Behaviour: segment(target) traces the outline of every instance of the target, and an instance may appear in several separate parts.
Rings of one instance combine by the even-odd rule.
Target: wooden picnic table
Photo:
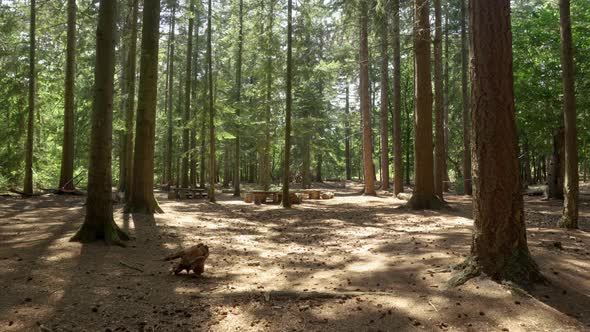
[[[173,193],[174,193],[173,198],[179,199],[198,198],[206,198],[208,195],[207,189],[203,188],[181,188],[175,187],[171,188],[171,189]]]
[[[279,203],[279,192],[277,191],[250,191],[252,192],[247,192],[245,195],[245,199],[244,199],[246,203],[250,203],[254,202],[256,205],[265,204],[267,203],[268,197],[272,197],[272,203],[275,204]]]

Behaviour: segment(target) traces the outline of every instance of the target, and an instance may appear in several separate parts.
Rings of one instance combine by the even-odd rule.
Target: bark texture
[[[194,9],[194,0],[190,0],[189,13],[187,45],[185,81],[185,93],[184,116],[183,114],[184,124],[182,141],[183,149],[181,183],[182,188],[188,188],[191,184],[189,181],[190,154],[191,154],[190,148],[191,118],[192,82],[193,76],[192,72],[193,56],[193,47]]]
[[[430,41],[429,4],[428,0],[416,0],[415,5],[415,14],[416,20],[414,30],[415,44],[415,98],[416,102],[414,124],[415,150],[414,175],[415,183],[413,195],[408,204],[409,208],[418,210],[436,208],[440,208],[440,202],[434,194],[434,175],[432,110],[433,102],[430,65]]]
[[[293,5],[292,0],[288,0],[288,13],[287,36],[287,62],[286,85],[286,102],[285,125],[285,145],[283,171],[283,198],[289,198],[290,166],[291,142],[291,117],[293,100],[292,91],[292,74],[293,70],[292,47],[293,21],[293,17],[292,13],[293,9]],[[282,203],[284,208],[291,208],[291,199],[283,199]]]
[[[576,116],[575,84],[574,69],[573,48],[570,13],[570,0],[559,0],[560,10],[561,42],[561,57],[564,103],[565,145],[565,156],[564,199],[564,203],[563,216],[558,226],[572,229],[578,228],[579,200],[578,145],[577,139]]]
[[[463,157],[463,178],[464,193],[467,195],[472,195],[471,146],[471,134],[470,119],[471,115],[470,108],[470,102],[468,86],[468,67],[469,61],[468,46],[467,23],[467,11],[466,0],[461,0],[461,43],[462,83],[463,122],[463,146],[464,150]]]
[[[386,15],[381,16],[382,23],[381,30],[381,51],[382,55],[381,72],[380,125],[381,151],[381,176],[382,190],[389,190],[390,181],[389,158],[389,137],[388,132],[389,123],[388,119],[389,111],[389,80],[388,73],[389,65],[388,48],[389,44],[388,27],[388,19]]]
[[[241,192],[240,187],[240,168],[241,166],[240,161],[241,157],[240,140],[240,124],[239,120],[241,115],[242,73],[243,38],[243,0],[239,0],[239,21],[238,44],[238,49],[236,71],[236,115],[238,120],[236,126],[236,144],[234,164],[234,196],[239,197]]]
[[[444,102],[443,79],[442,28],[442,15],[441,0],[434,0],[435,14],[435,28],[434,51],[434,70],[435,92],[435,156],[434,171],[435,175],[434,184],[434,194],[441,200],[445,199],[443,198],[445,175],[445,141],[444,118]]]
[[[401,97],[401,67],[400,22],[400,0],[393,0],[393,52],[394,72],[393,76],[394,80],[393,85],[393,103],[394,111],[393,115],[394,129],[394,193],[396,196],[400,193],[404,191],[403,184],[403,163],[402,152]]]
[[[346,180],[352,180],[352,175],[351,152],[351,134],[352,136],[350,125],[350,94],[348,82],[347,83],[345,92],[346,98],[345,103],[345,113],[346,117],[345,122],[345,152],[346,174]]]
[[[473,148],[474,164],[474,231],[470,256],[462,266],[464,270],[457,274],[450,282],[454,285],[460,284],[474,276],[484,273],[496,281],[507,280],[526,285],[542,280],[540,273],[528,250],[518,163],[518,150],[513,85],[512,38],[510,20],[510,0],[491,1],[485,0],[471,0],[470,20],[473,36],[470,43],[473,54],[471,74],[472,83],[474,144]]]
[[[58,188],[65,190],[72,190],[75,188],[73,179],[74,175],[74,124],[75,116],[74,112],[75,102],[75,79],[76,57],[76,13],[77,9],[75,0],[68,0],[67,6],[67,35],[66,58],[65,79],[64,102],[64,133],[62,149],[62,153],[60,177]]]
[[[33,153],[34,131],[34,123],[36,103],[36,22],[36,0],[31,0],[30,7],[30,26],[29,65],[29,72],[28,113],[27,138],[26,137],[25,173],[23,189],[23,193],[26,195],[33,195]]]
[[[208,23],[207,46],[208,68],[208,99],[209,121],[209,198],[210,202],[216,202],[215,191],[216,176],[215,139],[215,129],[214,125],[215,111],[214,107],[213,84],[212,48],[212,1],[208,0]]]
[[[549,165],[549,170],[547,192],[547,198],[556,199],[564,199],[564,182],[565,170],[564,166],[565,162],[564,147],[564,127],[559,127],[553,135],[553,152],[550,158]]]
[[[128,236],[118,228],[113,219],[112,196],[111,152],[112,144],[113,97],[114,83],[115,53],[115,22],[116,0],[101,0],[99,6],[98,25],[96,35],[96,53],[95,80],[91,135],[91,145],[88,178],[88,192],[85,221],[70,241],[86,243],[101,239],[110,244],[122,244],[121,240],[128,240]]]
[[[140,74],[136,131],[137,137],[135,142],[131,199],[127,204],[128,211],[133,212],[152,214],[156,212],[162,212],[153,194],[154,178],[154,154],[155,140],[157,95],[159,36],[160,0],[144,0]]]
[[[166,110],[167,108],[167,129],[166,152],[166,179],[165,181],[167,186],[171,185],[174,179],[173,174],[173,119],[172,112],[173,114],[174,96],[173,90],[174,84],[174,68],[175,40],[176,3],[175,0],[172,5],[171,24],[170,22],[169,41],[170,46],[168,60],[167,73],[168,77],[167,103]]]
[[[369,61],[368,38],[368,10],[369,5],[367,0],[361,0],[360,25],[360,98],[362,121],[363,143],[363,161],[365,188],[364,191],[365,195],[376,195],[375,186],[375,173],[372,156],[373,146],[371,112],[371,103],[369,87]]]

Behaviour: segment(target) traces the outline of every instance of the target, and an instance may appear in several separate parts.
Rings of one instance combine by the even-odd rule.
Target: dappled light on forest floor
[[[443,287],[451,274],[450,266],[461,262],[469,251],[471,237],[470,200],[462,196],[447,196],[451,210],[414,212],[395,208],[405,202],[389,196],[372,197],[360,196],[353,188],[337,192],[336,199],[305,202],[289,210],[273,205],[246,204],[228,195],[221,195],[215,204],[200,200],[171,201],[157,194],[165,213],[150,217],[143,215],[124,215],[121,205],[116,207],[116,221],[134,237],[127,248],[107,247],[100,243],[84,245],[67,242],[83,219],[83,198],[47,196],[27,200],[7,199],[1,201],[0,248],[0,274],[3,296],[0,300],[0,330],[17,331],[31,329],[38,322],[55,331],[141,330],[146,331],[373,331],[439,330],[484,331],[507,329],[511,331],[575,331],[590,326],[587,308],[590,304],[590,284],[587,280],[590,238],[586,232],[558,230],[553,226],[560,206],[535,198],[526,198],[531,251],[551,285],[538,285],[528,293],[479,277],[458,288],[447,290]],[[206,243],[211,250],[203,275],[171,275],[169,263],[161,260],[172,251],[199,243]],[[588,208],[586,204],[581,211],[583,230],[589,226]],[[552,220],[537,220],[540,212],[545,212]]]

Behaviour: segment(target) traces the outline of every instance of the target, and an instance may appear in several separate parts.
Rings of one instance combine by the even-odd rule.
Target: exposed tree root
[[[417,210],[433,210],[450,209],[449,205],[445,202],[441,200],[437,197],[433,195],[429,197],[425,197],[416,195],[412,195],[409,201],[405,204],[398,207],[398,209]]]
[[[70,242],[90,243],[99,240],[103,240],[108,245],[116,245],[126,247],[124,241],[130,240],[129,235],[118,227],[113,219],[109,220],[95,220],[93,221],[85,220],[82,226],[70,240]]]

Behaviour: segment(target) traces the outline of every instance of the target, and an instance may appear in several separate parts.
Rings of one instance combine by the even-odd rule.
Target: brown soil
[[[29,199],[0,198],[0,331],[38,331],[78,331],[490,331],[590,331],[590,247],[590,236],[586,231],[590,226],[590,188],[586,186],[581,207],[581,231],[568,231],[555,228],[561,210],[559,201],[545,201],[538,197],[526,197],[530,250],[551,284],[537,286],[528,292],[493,282],[483,277],[471,280],[462,287],[446,290],[442,288],[450,276],[449,266],[460,263],[469,250],[472,223],[469,198],[459,196],[447,196],[453,210],[414,212],[396,209],[403,201],[385,195],[375,198],[358,195],[360,188],[349,184],[350,189],[334,189],[338,196],[333,200],[309,201],[290,210],[270,205],[248,205],[224,193],[215,205],[204,201],[171,201],[157,194],[166,213],[151,218],[141,215],[124,215],[120,205],[116,211],[117,222],[134,236],[128,248],[108,247],[100,243],[85,245],[67,242],[84,218],[83,197],[46,196]],[[169,272],[173,262],[164,262],[162,258],[181,247],[187,247],[203,241],[211,250],[203,276],[184,275],[174,276]]]

